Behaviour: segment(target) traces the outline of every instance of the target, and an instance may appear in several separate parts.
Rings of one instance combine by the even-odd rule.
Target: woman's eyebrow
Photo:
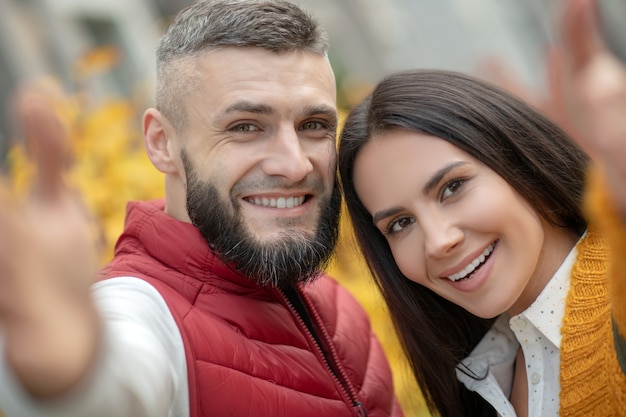
[[[403,210],[403,208],[401,207],[393,207],[391,208],[379,211],[372,216],[372,220],[373,224],[377,224],[379,221],[383,219],[394,215],[399,212]]]
[[[423,194],[426,195],[430,193],[445,176],[449,172],[455,168],[466,164],[469,162],[463,161],[457,161],[459,162],[454,162],[447,165],[443,167],[434,173],[424,186],[422,190]]]
[[[464,161],[456,161],[458,162],[453,162],[443,167],[434,173],[423,187],[422,191],[424,195],[428,195],[446,175],[449,172],[457,167],[468,164],[468,162]],[[381,220],[388,217],[392,216],[403,210],[403,208],[398,206],[397,207],[393,207],[376,212],[372,217],[372,222],[375,224]]]

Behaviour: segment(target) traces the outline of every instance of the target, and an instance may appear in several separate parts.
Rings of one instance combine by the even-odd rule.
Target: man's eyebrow
[[[463,161],[457,161],[459,162],[454,162],[447,165],[443,167],[434,173],[424,186],[422,190],[423,194],[426,195],[430,193],[445,176],[449,172],[455,168],[466,164],[469,162]]]
[[[247,101],[237,101],[226,108],[223,113],[226,114],[240,112],[244,112],[269,115],[275,113],[276,110],[271,106],[264,104]],[[304,118],[317,115],[322,115],[330,119],[330,121],[336,126],[338,122],[337,112],[336,108],[326,105],[315,105],[306,107],[302,113]]]
[[[224,110],[224,114],[232,113],[237,112],[242,112],[262,114],[271,114],[275,112],[274,108],[268,105],[253,102],[249,101],[237,101],[229,106]]]
[[[318,105],[314,106],[309,106],[304,109],[303,113],[305,117],[313,116],[318,115],[323,115],[330,118],[336,125],[337,121],[337,111],[334,107],[326,105]]]

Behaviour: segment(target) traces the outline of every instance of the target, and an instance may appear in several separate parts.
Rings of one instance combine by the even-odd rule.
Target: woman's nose
[[[422,227],[425,235],[425,249],[427,257],[436,258],[441,258],[449,255],[451,250],[458,246],[464,240],[464,233],[451,219],[441,218],[444,216],[438,215],[430,218],[426,223],[422,223]]]

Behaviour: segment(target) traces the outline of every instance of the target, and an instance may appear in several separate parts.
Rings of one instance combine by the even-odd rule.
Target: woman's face
[[[398,267],[407,278],[428,288],[479,317],[492,318],[506,311],[515,314],[527,308],[538,295],[557,269],[574,242],[567,232],[550,226],[505,180],[485,165],[448,142],[434,136],[402,129],[396,129],[373,137],[361,150],[355,162],[354,181],[358,195],[373,218],[374,225],[386,238]]]

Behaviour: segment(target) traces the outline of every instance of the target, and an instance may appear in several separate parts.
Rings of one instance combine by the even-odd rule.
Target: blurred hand
[[[552,95],[566,111],[573,138],[586,150],[605,172],[606,179],[619,210],[626,215],[626,67],[606,48],[598,30],[598,21],[595,0],[568,0],[565,4],[562,29],[563,45],[551,61]]]
[[[563,12],[559,27],[560,43],[547,50],[548,63],[547,68],[548,87],[544,96],[533,93],[521,82],[518,74],[504,62],[496,58],[483,61],[478,69],[482,77],[526,101],[543,113],[568,133],[596,162],[602,169],[618,209],[626,220],[626,67],[606,48],[598,30],[599,23],[595,0],[562,0]]]
[[[32,394],[45,397],[59,394],[73,385],[85,372],[94,356],[98,337],[98,320],[90,298],[89,289],[95,275],[97,260],[93,224],[77,194],[65,184],[63,177],[71,162],[71,146],[67,127],[56,111],[60,93],[42,85],[29,85],[19,90],[13,103],[13,116],[25,141],[28,155],[33,160],[36,170],[31,189],[26,199],[20,201],[6,191],[0,198],[0,327],[5,337],[6,357],[18,377]]]

